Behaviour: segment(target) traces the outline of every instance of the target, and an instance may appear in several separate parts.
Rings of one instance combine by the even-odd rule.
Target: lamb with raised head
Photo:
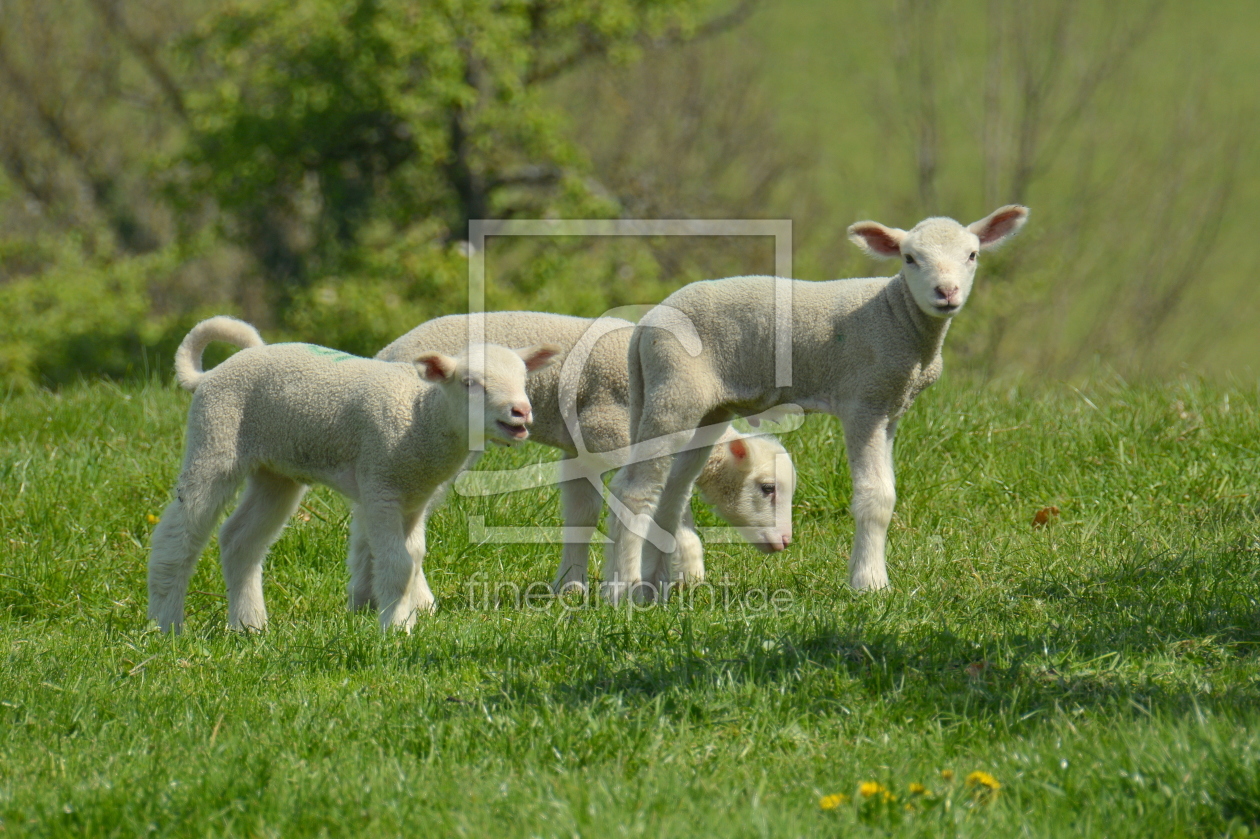
[[[565,359],[529,377],[526,386],[534,413],[530,439],[562,450],[569,456],[561,465],[561,496],[566,537],[560,567],[553,586],[557,592],[586,585],[589,545],[603,507],[601,474],[626,464],[630,450],[627,355],[634,323],[615,317],[592,319],[536,312],[502,312],[482,314],[480,328],[466,315],[449,315],[422,324],[384,348],[376,358],[402,361],[422,348],[454,353],[468,344],[470,328],[479,329],[484,340],[511,345],[545,342],[563,348]],[[741,434],[729,429],[709,456],[696,483],[703,498],[752,543],[768,553],[784,549],[791,540],[790,508],[796,480],[790,457],[774,437]],[[669,559],[672,580],[698,583],[704,577],[703,550],[687,507],[675,533],[677,549]],[[371,599],[371,590],[362,582],[370,575],[371,557],[365,542],[352,540],[350,557],[352,606],[366,605]]]
[[[193,392],[183,465],[175,493],[153,533],[148,573],[149,615],[165,631],[182,627],[186,589],[197,561],[220,515],[244,480],[248,483],[240,502],[220,531],[221,563],[227,587],[229,626],[241,629],[264,629],[267,619],[262,590],[262,560],[312,482],[329,486],[351,499],[376,560],[371,581],[382,627],[398,626],[410,631],[418,613],[433,609],[434,600],[421,567],[425,552],[424,518],[437,489],[456,474],[469,455],[470,422],[488,438],[514,444],[526,438],[532,410],[525,391],[526,372],[544,366],[560,350],[546,345],[516,351],[494,345],[477,345],[454,357],[431,351],[418,353],[402,364],[366,359],[314,345],[298,343],[266,345],[251,325],[220,315],[193,327],[175,355],[178,384]],[[244,348],[207,373],[200,368],[203,349],[212,341],[228,341]]]
[[[952,316],[961,309],[971,289],[979,252],[997,245],[1023,227],[1029,212],[1024,206],[1009,205],[966,227],[949,218],[928,218],[907,232],[865,220],[849,227],[849,238],[870,255],[902,260],[901,272],[890,278],[806,282],[767,277],[741,277],[692,283],[673,293],[642,320],[633,335],[629,354],[631,434],[636,450],[631,462],[616,475],[610,487],[632,515],[615,524],[603,578],[610,597],[654,597],[670,579],[661,557],[673,548],[667,536],[676,526],[691,485],[703,467],[709,446],[731,418],[791,403],[808,412],[830,412],[842,421],[853,484],[852,511],[856,526],[848,580],[857,590],[886,587],[885,543],[895,499],[892,447],[897,423],[919,393],[938,379],[942,369],[941,348]],[[694,436],[699,446],[673,456],[660,443],[683,434]],[[680,341],[658,325],[670,319],[690,325],[697,341]]]

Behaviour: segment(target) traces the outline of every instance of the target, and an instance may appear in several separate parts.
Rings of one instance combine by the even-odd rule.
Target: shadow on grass
[[[1067,709],[1184,714],[1200,709],[1233,712],[1260,703],[1260,684],[1248,674],[1260,641],[1260,567],[1248,546],[1227,546],[1208,552],[1135,552],[1089,576],[1032,577],[1002,597],[1040,601],[1048,618],[1012,620],[1010,631],[992,628],[901,626],[897,595],[858,596],[841,611],[791,612],[732,622],[712,613],[679,611],[653,648],[626,655],[633,642],[613,633],[576,655],[566,650],[575,678],[551,684],[523,665],[512,669],[499,684],[499,702],[552,702],[579,708],[609,695],[652,702],[668,715],[697,718],[728,712],[721,695],[738,695],[740,685],[763,685],[791,695],[802,711],[830,716],[873,701],[904,707],[909,715],[966,722],[1001,723],[1012,728]],[[545,654],[535,664],[546,667]]]

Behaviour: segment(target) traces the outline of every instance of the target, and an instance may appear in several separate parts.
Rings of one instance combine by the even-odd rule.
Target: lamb
[[[602,474],[625,464],[630,452],[627,355],[634,323],[614,317],[591,319],[536,312],[503,312],[482,314],[485,340],[513,345],[541,341],[561,346],[566,353],[565,361],[528,377],[526,388],[535,413],[530,439],[562,450],[569,456],[561,465],[561,493],[566,539],[553,589],[557,592],[586,589],[589,542],[602,510]],[[697,481],[702,497],[751,542],[767,553],[784,549],[791,540],[790,508],[796,480],[791,458],[776,439],[764,436],[743,436],[729,429],[709,456]],[[453,353],[466,345],[470,328],[468,315],[451,315],[424,323],[384,348],[376,358],[395,361],[410,358],[422,347]],[[703,551],[687,507],[676,533],[678,548],[670,559],[673,580],[696,583],[704,578]],[[350,561],[353,607],[369,604],[371,591],[362,582],[370,572],[371,556],[363,544],[352,541]]]
[[[436,490],[455,475],[469,454],[470,425],[488,438],[513,443],[526,439],[532,410],[525,391],[526,372],[546,365],[560,350],[548,344],[515,351],[493,345],[478,345],[453,358],[433,351],[414,354],[403,364],[364,359],[314,345],[297,343],[266,345],[251,325],[221,315],[198,324],[186,336],[175,356],[178,384],[194,393],[189,414],[185,457],[175,496],[154,530],[148,571],[149,615],[165,631],[182,628],[186,590],[197,560],[219,516],[243,480],[248,482],[241,501],[219,533],[231,628],[262,630],[268,621],[262,593],[262,562],[267,552],[311,483],[327,484],[352,500],[376,560],[371,581],[382,628],[397,627],[410,631],[418,613],[432,610],[434,599],[421,568],[425,552],[424,518]],[[201,371],[202,352],[211,341],[228,341],[243,349],[209,372]]]
[[[852,511],[856,527],[849,567],[849,584],[859,590],[886,587],[885,540],[895,501],[892,449],[897,423],[919,393],[938,379],[942,369],[941,348],[952,317],[962,308],[971,289],[979,252],[996,246],[1020,230],[1030,212],[1023,206],[1009,205],[966,227],[949,218],[927,218],[908,232],[865,220],[848,228],[849,238],[870,255],[903,260],[900,272],[891,278],[806,282],[764,277],[741,277],[692,283],[673,293],[643,319],[633,334],[629,353],[631,427],[636,452],[609,487],[632,515],[614,525],[604,576],[608,597],[652,598],[668,592],[669,578],[661,557],[673,547],[667,536],[676,527],[683,504],[716,436],[731,418],[791,403],[806,411],[832,413],[842,421],[853,484]],[[658,327],[671,319],[694,327],[696,341],[679,341]],[[692,435],[694,448],[671,457],[660,441]]]

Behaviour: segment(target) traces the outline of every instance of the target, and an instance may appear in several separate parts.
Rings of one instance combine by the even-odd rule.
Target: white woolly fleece
[[[902,260],[902,270],[895,277],[809,282],[754,276],[695,282],[673,293],[641,320],[633,335],[629,354],[631,435],[635,445],[781,405],[794,404],[807,411],[832,413],[842,420],[853,481],[852,508],[857,527],[849,568],[850,584],[859,589],[886,587],[885,538],[895,499],[892,447],[897,422],[921,391],[938,379],[942,369],[941,348],[952,315],[960,310],[970,290],[979,253],[1016,233],[1027,219],[1028,209],[1011,204],[966,227],[951,219],[931,218],[907,232],[868,221],[851,226],[849,236],[871,254]],[[671,533],[681,512],[677,503],[703,467],[697,456],[649,457],[646,451],[619,472],[611,486],[629,510],[651,520],[659,531]],[[648,540],[648,529],[619,531],[603,577],[618,584],[609,594],[614,599],[641,589],[650,597],[652,589],[668,579],[660,547]],[[775,286],[782,283],[790,299],[791,382],[780,387],[774,349],[779,341]],[[684,344],[669,331],[655,327],[666,319],[695,328]]]
[[[229,626],[262,630],[267,620],[261,580],[263,558],[310,484],[322,483],[350,498],[359,512],[361,530],[378,559],[371,585],[383,627],[411,628],[417,613],[433,609],[434,600],[423,574],[424,514],[438,488],[455,475],[469,454],[470,418],[490,437],[513,443],[526,438],[530,409],[524,386],[527,369],[546,364],[559,348],[544,346],[518,352],[494,345],[476,346],[479,364],[470,365],[467,353],[453,358],[436,353],[418,353],[405,364],[370,360],[311,344],[263,345],[254,328],[229,318],[214,318],[195,326],[176,356],[181,385],[193,388],[184,461],[175,496],[154,531],[149,566],[149,615],[165,630],[180,628],[188,580],[218,518],[244,480],[249,482],[238,506],[221,530],[220,549],[228,592]],[[250,344],[210,371],[201,373],[201,349],[215,339]],[[472,414],[472,392],[480,396],[481,412]]]
[[[531,440],[563,450],[571,459],[580,455],[574,432],[579,432],[586,456],[610,453],[598,464],[604,471],[622,466],[630,446],[627,354],[635,324],[618,318],[591,319],[536,312],[484,313],[484,340],[509,345],[544,341],[564,348],[562,361],[530,375],[526,386],[534,412]],[[748,540],[769,551],[785,548],[791,537],[790,509],[796,476],[784,447],[771,436],[748,436],[734,453],[729,444],[743,436],[729,429],[710,456],[698,483],[702,496],[728,522],[742,529]],[[467,344],[469,328],[468,315],[451,315],[424,323],[384,348],[376,358],[397,361],[425,348],[454,353]],[[597,523],[603,502],[598,492],[585,480],[561,483],[565,527],[572,533],[592,531]],[[704,577],[703,551],[687,510],[677,535],[680,548],[671,558],[672,579],[696,583]],[[586,585],[589,538],[566,542],[555,589]],[[571,395],[572,405],[566,411],[560,403],[565,392]],[[576,418],[576,429],[564,420]]]

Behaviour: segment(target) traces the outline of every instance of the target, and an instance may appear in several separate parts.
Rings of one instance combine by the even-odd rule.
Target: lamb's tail
[[[225,341],[243,349],[265,345],[264,340],[253,326],[243,321],[227,316],[216,316],[200,322],[192,329],[181,343],[175,355],[175,372],[177,381],[185,390],[194,391],[204,375],[202,368],[202,356],[207,345],[214,341]]]
[[[630,438],[633,443],[638,441],[637,430],[643,410],[644,394],[644,384],[640,351],[640,329],[636,328],[633,332],[628,350],[628,386],[630,425]]]

